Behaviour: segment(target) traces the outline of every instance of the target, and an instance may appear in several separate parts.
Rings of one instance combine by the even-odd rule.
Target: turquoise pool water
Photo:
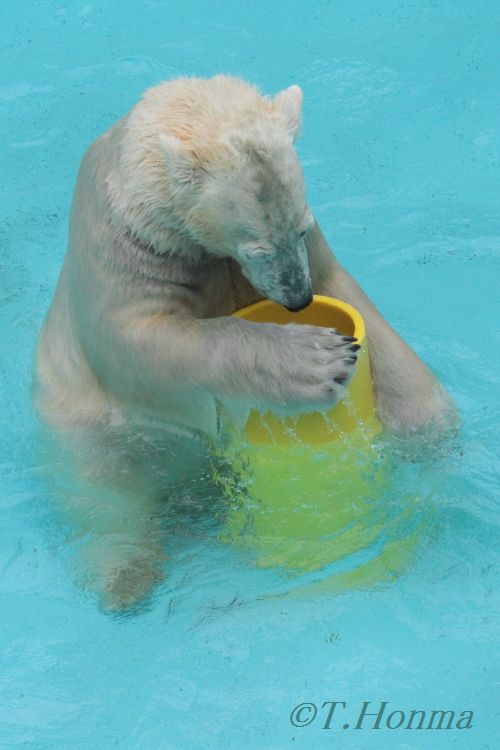
[[[1,28],[0,113],[2,178],[0,208],[1,421],[0,634],[0,748],[7,750],[209,750],[266,750],[334,748],[363,750],[490,749],[498,748],[498,676],[499,580],[497,571],[500,419],[500,278],[498,36],[500,8],[489,2],[407,1],[233,3],[223,2],[20,2],[5,7]],[[312,206],[334,249],[396,327],[440,375],[461,408],[463,427],[460,440],[439,456],[394,459],[394,481],[386,501],[400,507],[413,497],[422,529],[408,565],[391,580],[337,592],[317,590],[310,577],[300,586],[278,570],[259,570],[202,523],[180,524],[172,543],[169,577],[146,611],[133,617],[110,618],[73,584],[66,530],[39,475],[36,423],[29,398],[30,362],[37,332],[51,297],[65,249],[68,210],[77,167],[85,146],[131,107],[145,88],[165,78],[191,74],[207,76],[226,71],[257,82],[268,93],[298,82],[305,93],[303,136],[299,144]],[[372,713],[386,700],[387,713],[412,709],[474,711],[472,729],[391,729],[368,718],[354,730],[364,700]],[[318,705],[318,717],[308,726],[293,726],[291,709],[306,701]],[[325,730],[330,701],[345,701]],[[306,707],[293,721],[308,721],[314,709]]]

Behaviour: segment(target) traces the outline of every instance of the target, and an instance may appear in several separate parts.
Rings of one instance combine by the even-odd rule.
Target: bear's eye
[[[252,247],[247,250],[247,255],[254,258],[263,258],[271,256],[271,252],[265,248],[261,247]]]
[[[263,260],[272,258],[273,254],[271,248],[264,247],[256,242],[250,242],[246,243],[240,243],[238,246],[238,253],[240,257],[255,260]]]

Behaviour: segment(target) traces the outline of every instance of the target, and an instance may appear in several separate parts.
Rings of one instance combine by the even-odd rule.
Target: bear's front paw
[[[459,428],[460,420],[450,396],[434,378],[428,378],[422,381],[405,382],[404,387],[394,388],[394,380],[392,389],[390,383],[375,383],[375,396],[377,411],[379,418],[392,432],[401,434],[420,433],[435,437],[451,435]]]
[[[280,344],[276,359],[280,371],[272,384],[276,392],[274,400],[290,411],[312,411],[330,408],[344,395],[347,386],[352,377],[357,359],[357,352],[360,347],[355,338],[351,336],[345,336],[333,329],[304,325],[289,324],[280,327]]]

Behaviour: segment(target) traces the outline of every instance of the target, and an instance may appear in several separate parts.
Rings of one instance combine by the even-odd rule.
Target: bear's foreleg
[[[456,420],[455,412],[451,399],[431,371],[385,320],[375,306],[357,283],[335,258],[317,223],[306,238],[314,293],[336,297],[352,305],[359,310],[365,320],[377,409],[380,419],[390,428],[396,431],[408,432],[431,424],[441,428],[454,424]]]
[[[258,324],[229,316],[205,319],[198,319],[183,315],[155,315],[124,320],[112,330],[100,331],[99,353],[94,353],[94,369],[106,388],[122,401],[173,415],[176,411],[198,408],[205,394],[231,402],[238,401],[247,405],[287,412],[309,411],[330,406],[342,396],[355,367],[357,346],[351,338],[343,336],[333,329],[299,325]]]

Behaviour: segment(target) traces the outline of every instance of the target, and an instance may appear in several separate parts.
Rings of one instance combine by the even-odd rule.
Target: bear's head
[[[182,138],[171,134],[160,134],[159,140],[168,171],[171,188],[176,196],[178,206],[183,206],[183,222],[192,239],[213,255],[233,258],[238,262],[244,275],[260,293],[294,311],[306,306],[313,300],[307,252],[304,239],[314,221],[306,202],[303,174],[294,147],[294,140],[300,127],[302,96],[299,86],[292,86],[270,100],[256,95],[254,104],[250,107],[248,99],[241,102],[241,113],[227,113],[228,122],[207,123],[205,139]],[[236,111],[240,102],[236,95],[233,106]]]

